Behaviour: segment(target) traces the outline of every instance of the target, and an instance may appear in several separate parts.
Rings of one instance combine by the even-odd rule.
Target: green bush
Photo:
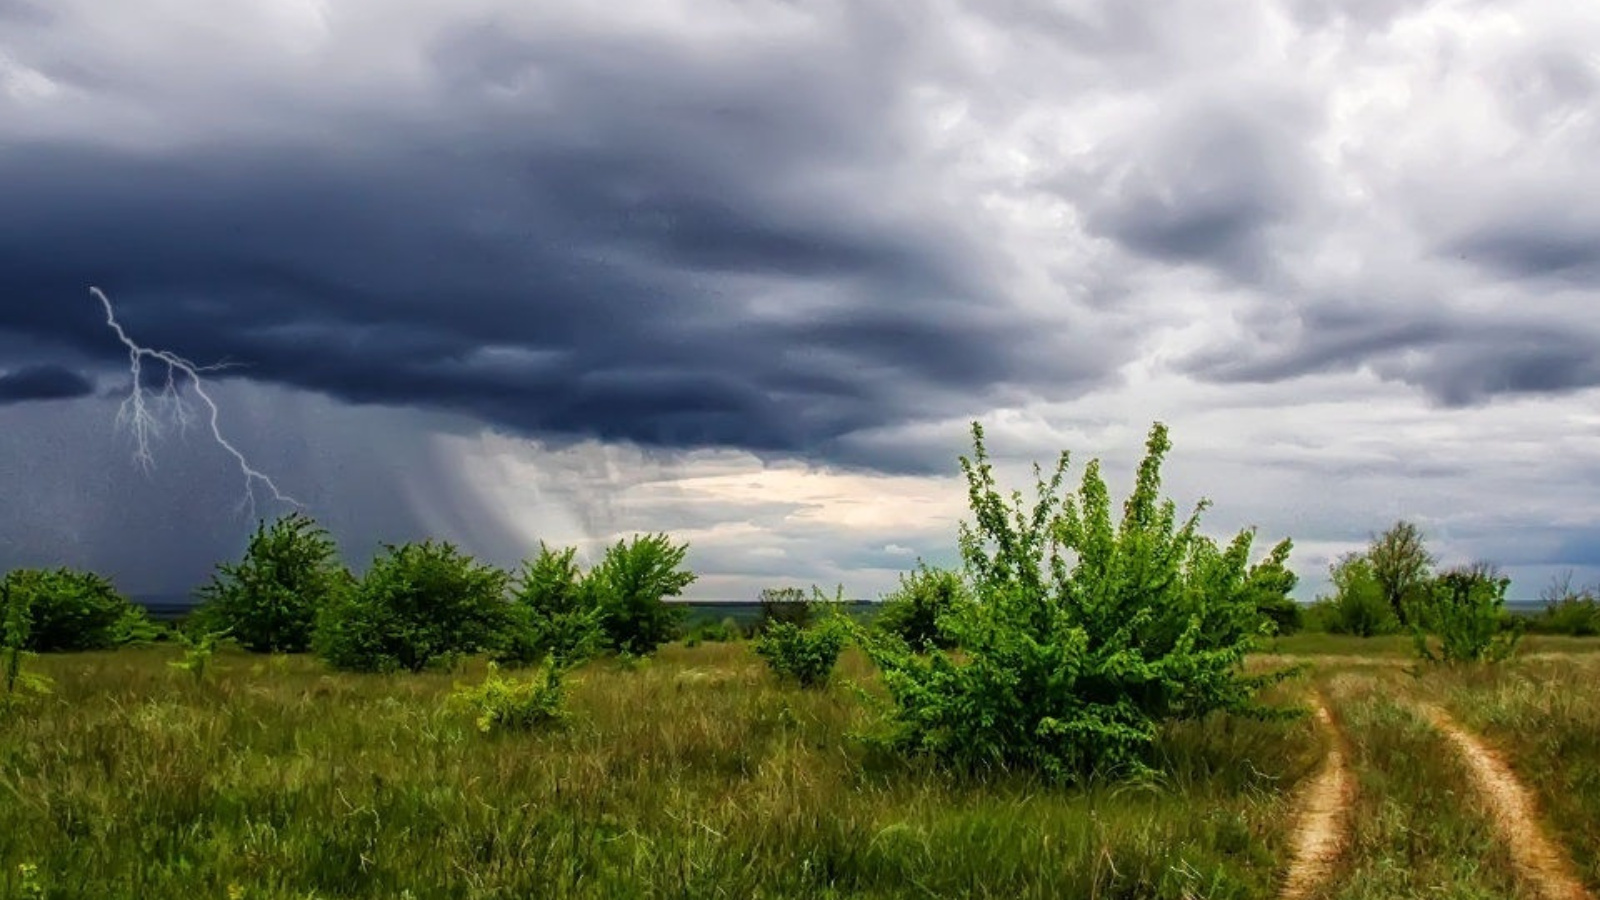
[[[915,650],[925,650],[933,647],[948,648],[955,646],[953,637],[941,623],[959,607],[971,602],[971,594],[959,572],[930,567],[920,561],[916,570],[900,576],[898,589],[886,597],[872,625],[881,631],[896,635]]]
[[[1591,587],[1576,589],[1572,586],[1571,572],[1553,582],[1541,595],[1546,607],[1528,619],[1527,630],[1534,633],[1579,636],[1600,636],[1600,599],[1596,595],[1596,589]]]
[[[340,591],[319,611],[313,645],[319,656],[338,669],[357,671],[421,670],[438,662],[495,647],[507,627],[510,607],[505,598],[507,574],[459,552],[452,544],[429,541],[398,546],[387,545],[366,574],[348,590]]]
[[[744,635],[743,629],[733,617],[725,617],[717,622],[700,622],[690,629],[684,637],[686,646],[696,646],[702,643],[726,643],[740,641]]]
[[[228,632],[244,649],[260,653],[300,653],[310,648],[318,610],[329,603],[335,594],[348,589],[350,576],[338,560],[337,549],[330,535],[308,516],[296,512],[275,521],[270,527],[260,521],[240,563],[220,563],[211,581],[198,591],[202,602],[194,614],[203,629]]]
[[[600,622],[605,641],[613,651],[645,656],[673,639],[678,623],[687,612],[683,607],[665,602],[665,598],[679,596],[697,577],[682,567],[689,546],[672,544],[666,534],[652,534],[621,541],[609,548],[600,563],[590,571],[587,581],[600,611]]]
[[[814,614],[811,598],[802,589],[795,587],[763,588],[758,596],[759,614],[752,631],[756,635],[764,634],[772,625],[786,623],[803,629],[811,624]]]
[[[1288,556],[1292,546],[1287,540],[1277,546],[1268,557],[1252,569],[1247,580],[1246,588],[1259,615],[1270,624],[1274,635],[1288,635],[1300,630],[1304,623],[1304,610],[1290,595],[1298,582],[1298,576],[1287,567]]]
[[[1342,557],[1329,568],[1334,591],[1333,596],[1320,598],[1305,613],[1306,627],[1312,630],[1366,637],[1395,633],[1400,630],[1401,624],[1374,573],[1366,554],[1352,553]]]
[[[1135,487],[1117,524],[1097,460],[1089,464],[1075,496],[1062,493],[1068,457],[1064,452],[1048,482],[1035,469],[1037,499],[1029,506],[1017,491],[1008,500],[997,488],[980,426],[973,424],[974,457],[962,459],[974,521],[962,524],[960,545],[975,601],[948,617],[948,629],[962,651],[914,654],[899,640],[862,635],[892,700],[890,743],[908,752],[930,754],[964,770],[1026,769],[1057,779],[1075,779],[1097,772],[1144,771],[1160,723],[1222,710],[1268,715],[1255,699],[1257,689],[1287,673],[1244,674],[1243,658],[1266,629],[1252,599],[1249,530],[1222,548],[1198,532],[1199,510],[1179,524],[1173,502],[1158,499],[1160,465],[1169,446],[1166,428],[1158,423],[1152,428]]]
[[[0,712],[22,705],[30,695],[50,694],[52,683],[47,676],[26,671],[25,664],[32,655],[28,650],[32,625],[31,595],[25,592],[13,592],[6,590],[0,584],[0,654],[4,655],[0,662],[5,690],[4,695],[0,697]]]
[[[602,643],[601,615],[592,582],[586,580],[574,561],[575,549],[554,550],[541,542],[539,555],[530,561],[525,561],[512,586],[512,606],[508,625],[495,652],[495,661],[510,665],[528,665],[549,657],[559,664],[577,662],[592,656]]]
[[[540,674],[524,679],[514,679],[501,676],[492,661],[483,682],[475,686],[457,685],[455,690],[447,699],[447,707],[472,713],[478,729],[486,734],[496,730],[524,731],[563,722],[567,716],[564,704],[563,667],[547,659]]]
[[[1511,581],[1490,564],[1477,563],[1446,571],[1435,578],[1426,600],[1412,606],[1413,632],[1418,655],[1431,662],[1490,662],[1502,660],[1510,656],[1521,636],[1522,624],[1506,611],[1503,599]]]
[[[143,609],[130,603],[104,578],[92,572],[80,572],[63,568],[54,570],[22,569],[10,571],[0,583],[0,590],[10,597],[23,601],[30,611],[30,625],[27,649],[36,652],[75,651],[107,649],[155,637],[156,629]]]
[[[774,621],[756,640],[755,651],[780,679],[792,681],[803,688],[819,688],[825,686],[850,635],[851,627],[847,619],[837,611],[837,605],[831,605],[819,593],[813,609],[829,606],[828,611],[820,616],[813,615],[813,621],[804,627],[787,621]]]

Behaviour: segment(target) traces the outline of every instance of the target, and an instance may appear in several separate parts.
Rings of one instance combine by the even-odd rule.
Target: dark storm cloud
[[[68,399],[87,395],[93,392],[94,386],[92,382],[79,373],[59,366],[46,364],[21,368],[0,374],[0,405],[37,400]]]
[[[1035,377],[1066,391],[1100,377],[1101,359],[1079,353],[1064,363],[1043,333],[991,286],[991,260],[957,223],[880,212],[874,189],[892,176],[899,118],[892,21],[867,21],[845,46],[705,51],[658,41],[518,35],[489,23],[451,30],[430,51],[437,95],[424,113],[363,122],[325,141],[239,146],[208,143],[155,156],[86,146],[10,146],[0,156],[0,327],[115,363],[119,354],[85,286],[107,289],[136,339],[197,359],[239,361],[235,376],[293,385],[354,402],[417,404],[470,412],[521,433],[600,437],[671,446],[720,444],[809,453],[854,430],[944,408],[982,409],[982,396],[1004,383]]]

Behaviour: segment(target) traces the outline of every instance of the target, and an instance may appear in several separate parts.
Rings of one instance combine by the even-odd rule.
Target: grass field
[[[1175,727],[1161,738],[1164,775],[1152,781],[1059,789],[1016,774],[962,779],[886,756],[858,737],[876,725],[871,669],[855,655],[827,691],[802,692],[775,684],[745,643],[669,647],[650,662],[592,662],[574,677],[568,726],[543,733],[486,736],[444,702],[454,683],[477,681],[483,670],[394,676],[331,675],[312,659],[219,654],[204,684],[166,665],[177,653],[167,646],[41,658],[33,665],[56,680],[55,694],[9,716],[0,735],[0,887],[3,896],[98,897],[1274,897],[1289,862],[1299,790],[1317,770],[1332,738],[1310,719],[1266,723],[1219,717]],[[1553,834],[1581,863],[1590,890],[1600,886],[1590,851],[1600,834],[1600,701],[1572,690],[1600,676],[1600,641],[1529,642],[1528,656],[1494,670],[1411,671],[1402,645],[1320,636],[1280,641],[1274,653],[1314,660],[1311,675],[1279,688],[1284,703],[1315,687],[1327,700],[1348,743],[1357,792],[1351,802],[1348,848],[1319,897],[1530,897],[1451,750],[1417,713],[1415,702],[1437,702],[1502,749],[1539,798]]]

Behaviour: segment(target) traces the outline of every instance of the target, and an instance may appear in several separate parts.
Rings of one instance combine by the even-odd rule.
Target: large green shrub
[[[275,521],[270,527],[260,521],[239,563],[220,563],[210,582],[198,591],[202,602],[194,614],[204,630],[224,631],[247,650],[264,653],[297,653],[309,650],[318,610],[330,602],[336,593],[348,589],[350,577],[339,561],[337,549],[330,535],[308,516],[296,512]]]
[[[955,645],[954,638],[942,623],[959,607],[972,601],[970,592],[959,572],[932,567],[920,562],[916,570],[900,576],[898,589],[885,598],[873,625],[883,632],[896,635],[916,651],[934,647],[949,648]]]
[[[1198,532],[1199,510],[1180,523],[1173,502],[1159,498],[1160,466],[1169,446],[1165,426],[1153,426],[1135,486],[1117,522],[1098,462],[1090,462],[1076,496],[1062,493],[1068,458],[1063,453],[1049,481],[1036,471],[1036,498],[1030,506],[1017,491],[1008,498],[998,490],[979,425],[973,425],[974,457],[962,459],[974,521],[961,525],[961,551],[976,600],[947,619],[961,652],[913,654],[903,642],[864,635],[868,652],[880,667],[893,704],[891,741],[908,752],[928,753],[964,769],[1021,768],[1068,780],[1093,773],[1144,769],[1160,723],[1221,710],[1261,714],[1255,691],[1283,673],[1244,674],[1244,656],[1266,630],[1249,591],[1252,532],[1244,531],[1223,548]]]
[[[1445,571],[1434,579],[1427,600],[1411,606],[1412,625],[1417,651],[1422,658],[1434,662],[1491,662],[1505,659],[1514,651],[1522,632],[1522,624],[1505,611],[1504,597],[1511,581],[1488,563],[1475,563]]]
[[[1330,565],[1330,578],[1333,588],[1332,596],[1319,599],[1305,615],[1308,627],[1314,630],[1365,637],[1394,633],[1400,630],[1401,623],[1374,572],[1368,557],[1362,553],[1349,553]]]
[[[31,619],[26,649],[37,652],[72,651],[106,649],[137,641],[152,639],[157,633],[143,608],[129,603],[107,579],[94,573],[61,568],[52,570],[20,569],[9,572],[0,584],[0,589],[17,601],[26,603]]]
[[[320,656],[336,668],[355,671],[421,670],[436,662],[494,647],[507,625],[506,574],[459,552],[451,543],[430,541],[385,547],[366,574],[348,590],[336,592],[331,601],[319,611],[313,645]]]
[[[673,639],[677,624],[687,612],[683,607],[665,602],[665,598],[677,596],[696,579],[695,573],[681,568],[689,546],[673,544],[666,534],[652,534],[621,541],[609,548],[601,561],[589,573],[588,580],[600,611],[601,626],[610,649],[636,655],[649,654]]]
[[[1600,600],[1594,587],[1575,588],[1572,583],[1572,576],[1569,572],[1553,581],[1541,594],[1546,607],[1528,619],[1527,630],[1534,633],[1579,636],[1600,636]]]
[[[1291,594],[1298,582],[1298,576],[1288,568],[1288,557],[1292,547],[1291,542],[1284,541],[1275,547],[1268,557],[1251,569],[1247,582],[1247,590],[1259,615],[1271,625],[1275,635],[1288,635],[1300,630],[1304,623],[1304,611]]]
[[[753,630],[756,635],[763,634],[773,625],[784,623],[803,629],[811,624],[814,614],[812,600],[803,589],[795,587],[763,588],[758,595],[759,613]]]
[[[810,604],[811,613],[807,624],[799,625],[789,621],[774,621],[756,638],[755,651],[780,679],[792,681],[803,688],[819,688],[825,686],[852,631],[851,623],[840,611],[843,599],[842,585],[835,598],[831,601],[813,587],[814,600]]]
[[[513,584],[509,623],[495,652],[496,661],[512,665],[526,665],[548,658],[561,665],[581,661],[594,653],[602,643],[601,614],[593,583],[585,578],[575,562],[575,548],[556,550],[541,542],[539,554],[532,561],[525,561]]]

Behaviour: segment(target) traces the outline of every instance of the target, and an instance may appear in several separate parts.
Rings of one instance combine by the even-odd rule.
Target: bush
[[[1008,500],[997,488],[978,424],[973,425],[974,458],[962,460],[974,522],[962,524],[960,545],[975,601],[948,617],[948,629],[962,649],[958,656],[936,649],[923,656],[909,652],[903,642],[866,635],[866,649],[881,669],[893,706],[890,742],[908,752],[930,754],[962,769],[1027,769],[1055,779],[1076,779],[1095,772],[1144,771],[1159,723],[1221,710],[1267,715],[1254,699],[1258,689],[1285,672],[1246,676],[1242,660],[1265,630],[1247,587],[1251,578],[1249,530],[1222,548],[1198,532],[1199,509],[1179,525],[1173,502],[1158,499],[1160,463],[1169,447],[1165,426],[1152,427],[1137,482],[1117,525],[1098,462],[1090,462],[1076,496],[1061,496],[1068,457],[1063,453],[1049,482],[1036,471],[1037,501],[1028,506],[1018,491]]]
[[[600,563],[590,571],[587,582],[598,607],[601,627],[606,643],[615,651],[645,656],[673,639],[677,624],[686,613],[686,609],[665,602],[665,598],[677,596],[697,578],[693,573],[680,568],[687,554],[688,545],[673,545],[665,534],[653,534],[622,541],[609,548]]]
[[[490,664],[483,683],[476,686],[458,685],[447,701],[448,707],[473,713],[478,730],[487,733],[497,730],[523,731],[563,722],[567,715],[564,706],[563,667],[547,659],[541,673],[527,679],[511,679],[500,675],[494,663]]]
[[[1597,597],[1595,588],[1574,589],[1570,572],[1555,580],[1541,595],[1546,604],[1544,609],[1527,620],[1527,630],[1537,633],[1577,636],[1600,636],[1600,601]]]
[[[1427,601],[1412,606],[1413,630],[1418,655],[1431,662],[1490,662],[1505,659],[1513,652],[1521,636],[1522,623],[1509,615],[1504,607],[1504,595],[1511,581],[1488,563],[1476,563],[1446,571],[1434,579]]]
[[[1368,637],[1399,632],[1401,625],[1373,572],[1371,564],[1364,554],[1352,553],[1342,557],[1329,568],[1334,590],[1333,597],[1319,598],[1304,615],[1308,628],[1332,633]]]
[[[817,620],[804,627],[785,621],[773,622],[756,640],[755,651],[780,679],[793,681],[803,688],[819,688],[826,685],[851,631],[850,623],[834,608]]]
[[[348,588],[350,576],[339,562],[336,546],[329,534],[306,515],[295,513],[277,520],[270,527],[260,521],[240,563],[220,563],[210,583],[200,589],[201,604],[194,614],[203,629],[228,632],[244,649],[260,653],[297,653],[309,650],[318,610],[330,602],[335,594]]]
[[[881,609],[873,624],[880,631],[896,635],[914,650],[924,650],[935,647],[949,648],[954,646],[954,639],[941,623],[959,607],[971,601],[970,592],[959,572],[930,567],[919,562],[918,569],[900,576],[898,589],[884,599]]]
[[[318,655],[336,668],[354,671],[419,671],[438,662],[496,646],[509,623],[505,573],[461,553],[450,543],[425,542],[386,547],[363,578],[349,589],[337,592],[319,613],[313,643]]]
[[[539,555],[531,561],[525,561],[512,586],[512,605],[509,623],[495,652],[495,661],[510,665],[528,665],[548,657],[558,664],[574,663],[592,656],[602,643],[601,616],[592,584],[585,579],[574,561],[575,549],[554,550],[541,542]]]
[[[1304,613],[1299,603],[1290,595],[1298,582],[1298,576],[1288,568],[1287,561],[1292,545],[1288,540],[1277,545],[1268,557],[1252,569],[1247,580],[1246,588],[1253,604],[1261,618],[1270,624],[1274,635],[1288,635],[1300,630],[1304,622]]]
[[[0,655],[5,692],[0,698],[0,711],[5,711],[22,705],[29,695],[50,694],[52,683],[49,677],[26,671],[25,663],[33,654],[28,651],[32,626],[31,595],[24,592],[13,593],[0,587]]]
[[[108,580],[92,572],[79,572],[63,568],[54,570],[22,569],[10,571],[0,583],[0,590],[13,599],[25,603],[31,614],[27,649],[36,652],[74,651],[109,649],[131,642],[153,638],[156,630],[143,609],[130,603],[118,593]]]
[[[803,629],[811,624],[814,614],[811,598],[802,589],[795,587],[769,588],[761,590],[758,596],[759,612],[751,632],[758,636],[766,632],[772,625],[784,622]]]
[[[690,629],[684,638],[686,646],[696,646],[701,643],[726,643],[740,641],[743,637],[743,630],[735,618],[725,617],[718,622],[701,622]]]

